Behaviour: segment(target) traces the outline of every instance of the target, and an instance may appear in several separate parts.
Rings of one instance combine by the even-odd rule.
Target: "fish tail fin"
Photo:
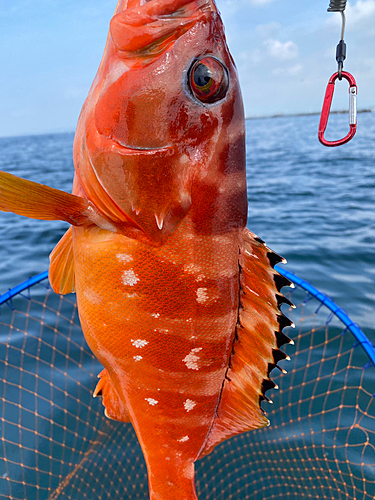
[[[50,255],[49,279],[53,290],[57,293],[62,294],[66,294],[75,292],[75,271],[73,251],[72,240],[72,227],[70,227],[57,244]]]
[[[6,212],[11,212],[34,219],[47,220],[61,220],[66,221],[74,225],[81,225],[87,222],[90,205],[86,199],[65,192],[54,188],[18,177],[0,170],[0,210]]]
[[[103,398],[102,402],[105,408],[104,412],[107,417],[114,420],[125,422],[130,422],[129,413],[124,403],[120,397],[106,369],[103,369],[101,373],[98,376],[99,380],[93,394],[93,398],[99,396]]]
[[[265,395],[265,391],[276,386],[269,378],[270,372],[280,360],[287,358],[286,354],[278,348],[291,341],[282,331],[283,327],[292,325],[291,321],[283,315],[279,307],[283,302],[292,305],[280,292],[280,287],[291,283],[285,279],[280,280],[280,275],[272,267],[283,259],[268,248],[262,240],[246,229],[244,233],[240,250],[240,302],[239,317],[231,357],[215,419],[199,458],[209,454],[217,444],[240,433],[270,425],[261,404],[264,399],[270,401]]]

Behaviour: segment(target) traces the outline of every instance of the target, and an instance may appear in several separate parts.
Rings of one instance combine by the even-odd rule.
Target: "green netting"
[[[79,324],[74,295],[59,296],[50,291],[45,281],[31,287],[25,296],[17,295],[1,306],[0,329],[1,429],[0,499],[20,500],[95,499],[148,499],[147,469],[132,426],[104,418],[100,397],[93,400],[92,395],[101,367],[86,346]],[[291,298],[298,307],[285,313],[296,323],[296,329],[285,332],[295,340],[295,346],[287,346],[286,350],[293,360],[283,365],[290,373],[283,375],[275,369],[271,374],[281,390],[268,393],[275,404],[263,403],[271,422],[271,427],[238,436],[217,447],[212,454],[197,463],[197,489],[200,500],[313,498],[320,499],[373,499],[375,495],[375,369],[363,349],[357,345],[351,333],[336,316],[309,294],[297,287]]]

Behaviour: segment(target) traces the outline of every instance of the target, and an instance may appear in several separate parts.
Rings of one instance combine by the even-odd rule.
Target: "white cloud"
[[[283,43],[278,40],[270,38],[263,43],[267,47],[269,54],[278,59],[287,60],[296,58],[298,54],[298,46],[294,42],[290,41]]]

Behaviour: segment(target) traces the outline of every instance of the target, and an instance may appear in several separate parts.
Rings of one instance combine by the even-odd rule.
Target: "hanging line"
[[[318,133],[318,139],[324,146],[331,147],[335,147],[349,142],[355,135],[357,127],[357,113],[356,106],[357,86],[354,77],[349,73],[343,71],[343,67],[346,56],[346,46],[344,39],[346,21],[344,12],[347,0],[331,0],[329,5],[328,12],[340,12],[342,19],[341,38],[336,48],[336,60],[338,64],[338,71],[331,76],[328,83],[322,109]],[[324,135],[328,122],[333,95],[335,87],[335,83],[337,79],[342,80],[342,78],[346,79],[349,83],[349,132],[344,138],[334,141],[329,141],[325,139]]]

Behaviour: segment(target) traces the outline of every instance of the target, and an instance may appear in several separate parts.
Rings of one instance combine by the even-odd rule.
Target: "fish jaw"
[[[119,222],[130,222],[157,246],[164,243],[191,209],[193,192],[200,183],[214,185],[219,190],[223,180],[222,172],[226,168],[220,154],[228,142],[242,141],[244,148],[244,114],[236,70],[226,44],[222,23],[213,3],[208,2],[188,30],[181,34],[160,54],[142,55],[119,50],[110,37],[99,71],[79,119],[74,148],[75,168],[81,184],[89,199],[108,217]],[[214,104],[204,104],[194,97],[188,85],[189,72],[193,62],[205,55],[216,58],[224,64],[229,80],[229,87],[225,98]],[[230,161],[245,179],[245,162],[242,156]],[[157,0],[151,0],[146,6],[158,5]],[[134,57],[140,63],[134,65]],[[119,9],[125,7],[121,2]]]
[[[76,162],[77,168],[77,183],[80,187],[80,193],[94,203],[102,213],[111,220],[118,229],[118,232],[153,245],[160,245],[173,233],[179,223],[189,211],[191,205],[190,182],[187,158],[180,156],[174,147],[151,149],[131,149],[101,138],[100,148],[92,147],[83,140],[80,160]],[[131,227],[134,231],[132,235],[128,232]],[[178,175],[174,172],[180,166]]]

